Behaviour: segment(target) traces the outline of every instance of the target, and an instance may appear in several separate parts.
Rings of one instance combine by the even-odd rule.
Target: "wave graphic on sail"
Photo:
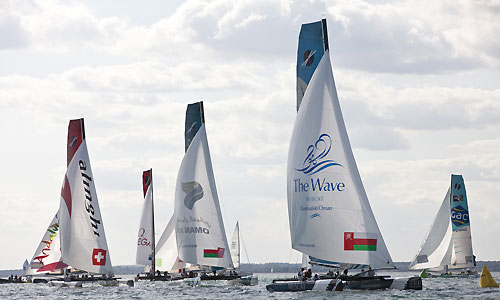
[[[344,167],[340,164],[333,160],[329,159],[321,161],[320,160],[329,154],[332,146],[332,142],[331,137],[327,134],[321,134],[317,141],[313,144],[309,145],[307,149],[307,155],[303,163],[304,167],[296,170],[305,174],[309,175],[313,175],[329,167],[334,166],[339,166]]]

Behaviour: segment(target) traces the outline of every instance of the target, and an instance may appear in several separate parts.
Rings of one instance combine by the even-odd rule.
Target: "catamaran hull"
[[[309,281],[291,281],[275,282],[266,286],[266,289],[271,292],[295,292],[312,290],[315,291],[339,291],[343,290],[343,283],[339,280],[321,279],[323,280]]]
[[[335,283],[335,280],[331,279],[323,279],[315,281],[280,281],[274,282],[266,287],[267,291],[280,292],[288,292],[312,290],[323,291],[342,290],[342,288],[356,290],[377,290],[386,289],[409,290],[422,290],[422,282],[421,278],[416,276],[412,277],[392,278],[379,276],[371,278],[364,277],[356,278],[350,278],[340,284],[343,286],[339,289],[334,289],[324,282],[328,282],[330,285]]]
[[[391,278],[385,277],[379,276],[381,277],[368,278],[364,278],[361,280],[347,280],[345,284],[345,289],[360,290],[374,290],[385,289],[408,290],[422,290],[422,282],[421,278],[416,276],[412,277]]]
[[[480,274],[438,274],[440,275],[430,274],[428,272],[428,276],[422,278],[480,278]]]
[[[242,277],[238,275],[219,275],[215,276],[209,275],[201,275],[201,280],[204,281],[210,281],[229,280],[234,280],[239,279]]]

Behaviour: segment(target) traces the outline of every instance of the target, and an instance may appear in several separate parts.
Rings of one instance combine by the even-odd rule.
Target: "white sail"
[[[287,187],[289,222],[293,248],[316,258],[344,264],[366,264],[378,268],[393,268],[394,266],[375,219],[366,195],[354,158],[348,138],[339,104],[330,63],[329,51],[325,51],[304,95],[293,130],[288,158]]]
[[[28,266],[24,271],[24,275],[45,274],[43,273],[55,272],[63,269],[68,266],[61,261],[60,239],[59,228],[59,218],[57,212],[45,232],[43,237],[32,259]]]
[[[67,163],[67,169],[61,193],[60,210],[60,229],[62,260],[74,268],[93,273],[104,274],[112,274],[112,267],[97,196],[86,143],[83,119],[71,120],[68,128]]]
[[[136,264],[141,265],[152,265],[154,242],[153,207],[153,193],[152,170],[143,171],[143,180],[144,203],[142,211],[138,234],[136,258]]]
[[[409,267],[410,270],[429,269],[436,271],[441,271],[445,270],[445,266],[450,263],[452,252],[452,243],[451,239],[452,233],[452,228],[450,220],[450,189],[448,189],[445,197],[430,229],[418,253],[411,263]]]
[[[156,246],[156,269],[160,271],[166,271],[170,273],[179,272],[183,269],[187,267],[186,263],[179,259],[177,249],[176,237],[174,232],[176,220],[173,215],[169,221],[165,229]]]
[[[307,269],[311,268],[311,265],[309,263],[309,258],[307,254],[303,253],[302,252],[302,256],[301,267]]]
[[[176,218],[176,236],[179,258],[187,263],[227,268],[232,267],[232,263],[220,209],[209,151],[206,133],[204,124],[202,124],[188,148],[181,164],[176,183],[175,202],[174,214]]]
[[[233,234],[232,241],[230,250],[232,259],[233,265],[235,269],[239,269],[240,265],[240,245],[239,228],[239,224],[237,221]]]

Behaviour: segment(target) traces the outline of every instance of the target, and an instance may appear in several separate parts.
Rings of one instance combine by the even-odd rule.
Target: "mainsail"
[[[367,198],[352,152],[342,115],[335,87],[328,50],[326,50],[313,75],[302,100],[292,135],[288,157],[287,188],[289,220],[292,243],[293,248],[318,259],[329,261],[340,265],[365,264],[377,268],[393,268],[394,266],[379,229]]]
[[[230,249],[233,265],[235,269],[239,269],[240,265],[240,244],[239,227],[239,223],[237,222],[233,233],[231,245]]]
[[[63,269],[68,266],[61,261],[60,239],[59,228],[59,218],[57,212],[45,232],[43,237],[30,263],[24,272],[24,275],[45,274],[43,273],[55,272]]]
[[[60,212],[60,230],[62,261],[75,268],[89,272],[101,274],[112,274],[112,267],[97,196],[86,143],[83,118],[70,121],[68,129],[67,152],[67,169],[61,192]]]
[[[460,175],[452,175],[451,180],[451,192],[450,205],[451,209],[450,211],[452,227],[452,234],[453,248],[451,262],[448,268],[451,269],[456,269],[471,268],[475,266],[472,244],[469,211],[465,187],[463,177]]]
[[[451,184],[432,225],[419,251],[409,266],[410,270],[428,269],[435,271],[444,271],[448,269],[458,269],[471,268],[475,266],[474,258],[472,248],[469,214],[464,182],[461,175],[451,175]]]
[[[329,48],[326,23],[326,19],[312,23],[302,24],[299,36],[296,71],[297,79],[296,88],[297,92],[296,107],[298,111],[304,95],[311,78],[326,50]],[[309,258],[306,254],[303,253],[302,258],[302,267],[308,269],[310,266],[308,262]]]
[[[137,245],[136,264],[150,266],[154,274],[155,268],[153,263],[154,259],[155,246],[154,231],[154,213],[153,192],[152,169],[143,172],[142,179],[144,199],[144,203],[139,227]]]
[[[186,143],[186,152],[181,164],[176,183],[174,214],[176,221],[176,238],[179,257],[182,261],[189,263],[216,267],[231,268],[232,263],[222,218],[210,156],[204,121],[202,101],[188,105],[186,116],[186,141],[189,133],[192,137]]]

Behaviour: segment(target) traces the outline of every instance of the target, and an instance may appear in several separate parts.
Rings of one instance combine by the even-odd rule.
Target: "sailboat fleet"
[[[340,291],[344,289],[422,289],[422,278],[478,276],[474,268],[476,263],[472,248],[469,212],[464,182],[462,175],[452,175],[449,188],[433,223],[420,249],[410,265],[409,270],[423,270],[420,277],[393,278],[374,274],[395,267],[373,213],[356,164],[345,126],[334,81],[330,59],[326,20],[302,25],[297,55],[297,115],[288,152],[287,177],[287,197],[290,232],[292,248],[303,254],[302,266],[306,268],[317,265],[334,268],[338,272],[321,275],[314,279],[302,278],[275,281],[265,287],[270,291]],[[155,240],[153,189],[153,169],[145,170],[142,175],[144,202],[137,235],[136,264],[144,266],[144,272],[135,279],[163,281],[183,281],[191,285],[199,285],[202,280],[240,280],[245,284],[256,284],[257,278],[252,275],[242,275],[240,269],[240,231],[237,222],[230,245],[227,239],[219,201],[206,133],[203,101],[187,105],[185,126],[185,154],[180,166],[175,187],[175,199],[171,217],[159,240]],[[63,182],[58,210],[43,235],[42,239],[31,260],[25,267],[24,276],[56,274],[58,281],[115,281],[88,152],[83,118],[69,121],[67,141],[67,169]],[[487,272],[488,282],[484,286],[494,286]],[[72,276],[78,271],[83,277]]]

